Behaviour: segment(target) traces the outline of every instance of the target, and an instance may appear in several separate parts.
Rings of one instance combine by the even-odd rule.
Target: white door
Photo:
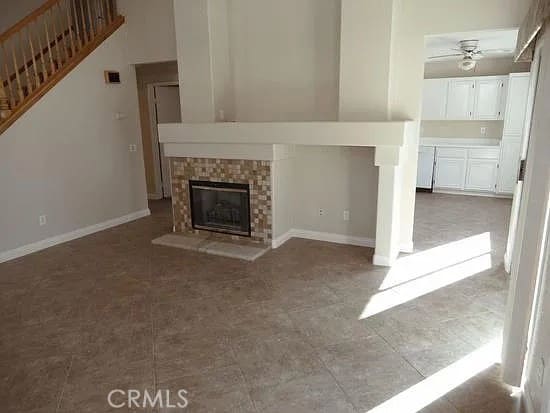
[[[436,157],[436,168],[434,186],[440,188],[452,189],[457,190],[462,190],[464,186],[466,159]]]
[[[521,136],[525,124],[525,120],[528,103],[528,99],[530,79],[530,73],[517,73],[515,74],[510,74],[508,85],[508,89],[504,122],[504,134]]]
[[[512,194],[516,186],[521,148],[521,140],[515,139],[503,139],[501,142],[501,146],[499,166],[497,181],[497,192],[501,193]]]
[[[423,85],[422,116],[422,120],[438,120],[445,119],[448,87],[449,81],[448,79],[425,79]]]
[[[466,79],[454,79],[449,81],[446,118],[452,120],[457,120],[472,119],[473,115],[474,97],[475,81]]]
[[[501,116],[501,99],[504,88],[504,81],[500,78],[492,78],[490,79],[481,79],[476,81],[475,86],[475,101],[474,118],[484,120],[498,120]]]
[[[493,192],[495,190],[495,186],[497,169],[497,160],[489,160],[473,159],[467,161],[467,166],[465,186],[465,190],[484,191],[489,191]]]
[[[168,123],[177,123],[181,122],[181,112],[180,105],[179,86],[175,85],[170,85],[166,86],[155,86],[154,90],[155,94],[155,98],[156,118],[157,124]],[[163,146],[159,143],[160,171],[162,185],[163,197],[171,197],[171,184],[169,164],[169,159],[164,154]],[[158,134],[154,134],[157,136],[157,143],[158,141]]]
[[[430,189],[432,188],[433,173],[435,152],[435,148],[431,146],[420,146],[419,149],[418,160],[417,183],[417,188]]]

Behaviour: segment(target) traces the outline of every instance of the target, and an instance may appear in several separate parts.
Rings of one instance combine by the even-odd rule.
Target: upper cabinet
[[[485,76],[479,77],[436,79],[426,79],[424,83],[422,120],[503,120],[504,104],[506,94],[507,76]]]
[[[499,77],[491,77],[484,79],[479,79],[475,81],[475,92],[474,114],[476,119],[483,120],[488,120],[503,119],[503,99],[505,83],[505,78]]]
[[[450,79],[449,81],[447,100],[447,108],[446,119],[461,120],[473,119],[473,112],[475,84],[475,80],[461,79]]]
[[[503,135],[521,136],[523,131],[527,108],[527,104],[530,78],[530,73],[513,73],[509,75],[508,88],[508,96],[506,100],[506,105]]]
[[[422,112],[422,119],[429,120],[433,120],[444,119],[446,115],[446,110],[448,87],[449,83],[447,79],[428,79],[424,81]]]

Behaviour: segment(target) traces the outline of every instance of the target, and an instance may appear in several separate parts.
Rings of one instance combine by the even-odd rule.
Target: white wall
[[[336,120],[338,100],[338,56],[340,0],[229,0],[230,47],[232,56],[237,121]]]
[[[314,147],[298,146],[296,150],[294,182],[295,187],[294,228],[347,235],[374,239],[376,232],[376,206],[378,174],[378,169],[374,165],[374,148],[328,147]],[[344,210],[350,210],[350,221],[344,221],[343,215]],[[324,210],[323,216],[318,216],[319,207]]]
[[[27,15],[43,4],[46,0],[19,0],[15,1],[2,1],[0,5],[0,33],[2,33]]]
[[[2,213],[0,217],[0,253],[31,243],[146,209],[147,205],[143,159],[141,152],[135,72],[128,64],[125,51],[126,25],[119,29],[33,106],[0,137],[0,187],[2,195]],[[102,73],[106,68],[121,71],[122,85],[106,85]],[[114,120],[114,112],[123,112],[128,118],[121,120]],[[39,215],[47,215],[47,225],[39,226]],[[138,151],[130,153],[127,146],[132,143],[137,145]]]
[[[176,49],[175,26],[173,0],[117,0],[118,12],[126,17],[127,29],[127,35],[126,42],[128,60],[131,64],[170,61],[177,60]]]
[[[296,171],[295,169],[296,165],[293,154],[290,158],[274,160],[271,167],[272,181],[272,226],[273,230],[272,239],[278,238],[294,228],[295,220],[294,218],[295,214],[294,204],[295,196],[295,190],[294,179]]]

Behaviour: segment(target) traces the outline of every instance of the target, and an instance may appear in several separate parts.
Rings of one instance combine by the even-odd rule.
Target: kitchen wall
[[[458,77],[486,76],[493,75],[508,75],[509,73],[526,72],[530,70],[530,62],[514,62],[512,57],[496,58],[491,58],[487,57],[478,61],[475,68],[470,71],[463,71],[458,68],[456,60],[447,61],[429,62],[425,63],[424,68],[424,78],[427,79],[437,78]]]
[[[155,175],[155,170],[152,147],[153,143],[147,94],[147,85],[156,82],[178,82],[178,73],[177,62],[165,62],[163,63],[136,65],[136,75],[138,95],[140,122],[141,128],[142,144],[147,190],[148,194],[157,194]]]
[[[10,250],[107,221],[130,215],[134,217],[148,213],[139,128],[135,72],[128,62],[125,52],[126,26],[123,25],[1,135],[0,143],[0,187],[2,191],[2,213],[0,219],[0,260],[10,256]],[[106,68],[120,72],[122,83],[118,85],[105,85],[103,72]],[[46,215],[47,225],[39,226],[40,215]],[[129,152],[129,144],[137,144],[137,152]],[[125,114],[125,119],[115,120],[116,112]]]

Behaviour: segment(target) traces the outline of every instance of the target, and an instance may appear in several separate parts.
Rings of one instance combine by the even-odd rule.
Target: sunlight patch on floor
[[[419,411],[445,395],[492,365],[500,362],[500,358],[502,343],[502,339],[498,338],[476,350],[459,360],[409,388],[370,410],[366,413],[414,413]]]
[[[457,282],[475,275],[492,267],[491,255],[488,253],[448,267],[443,269],[405,283],[396,286],[373,295],[369,300],[358,319],[364,319],[380,313],[387,310]]]
[[[389,271],[382,284],[379,290],[385,290],[434,272],[472,259],[491,252],[491,247],[490,232],[485,232],[480,234],[432,248],[428,250],[399,258]]]

